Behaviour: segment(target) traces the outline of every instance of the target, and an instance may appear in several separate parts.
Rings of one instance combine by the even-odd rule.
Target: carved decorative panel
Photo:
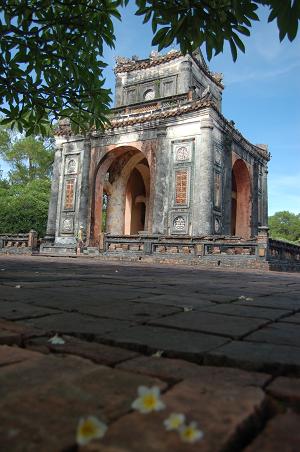
[[[178,216],[174,218],[173,222],[173,226],[174,230],[181,232],[186,230],[186,221],[184,217],[182,216]]]
[[[186,170],[177,170],[175,173],[175,200],[176,204],[182,205],[186,205],[188,201],[188,171]]]
[[[72,233],[74,228],[73,225],[73,218],[69,217],[67,218],[65,218],[62,222],[62,232],[67,233]]]
[[[73,158],[69,160],[67,164],[67,173],[69,174],[78,172],[77,171],[77,161]]]
[[[74,199],[75,183],[75,179],[67,179],[65,183],[65,192],[64,209],[72,209],[74,204]]]
[[[220,209],[221,205],[221,201],[222,185],[222,180],[221,175],[219,172],[215,171],[214,174],[214,206],[218,209]]]

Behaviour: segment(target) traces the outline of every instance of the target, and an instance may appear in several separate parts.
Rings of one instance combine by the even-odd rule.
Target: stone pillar
[[[62,161],[62,148],[57,148],[55,152],[54,162],[53,167],[53,171],[50,198],[48,212],[48,217],[46,233],[45,240],[50,241],[54,241],[56,231],[57,211],[58,198],[59,190],[60,176]]]
[[[257,162],[255,162],[253,166],[252,190],[252,195],[251,199],[252,203],[251,224],[251,236],[256,236],[258,231],[258,223],[259,195],[258,190],[259,168]]]
[[[155,234],[166,234],[167,230],[166,228],[168,207],[168,187],[169,165],[170,153],[168,147],[166,129],[161,128],[157,132],[156,166],[154,186],[153,213],[153,225],[152,232]]]
[[[193,63],[189,60],[184,60],[180,65],[178,83],[178,94],[184,93],[188,93],[190,89],[191,85],[192,64]]]
[[[262,205],[263,203],[262,212],[262,226],[267,226],[268,224],[268,183],[267,185],[268,171],[267,164],[263,167],[262,182]]]
[[[232,197],[232,144],[232,140],[229,135],[224,137],[224,151],[223,160],[224,164],[223,185],[223,203],[222,207],[223,223],[223,233],[226,235],[231,235],[231,229]]]
[[[89,174],[91,154],[91,149],[90,142],[86,140],[84,143],[84,148],[82,152],[81,180],[80,197],[78,215],[78,231],[76,231],[78,234],[80,226],[82,226],[84,236],[86,236],[88,215],[89,195],[90,195],[89,190]]]
[[[36,231],[32,229],[32,230],[29,231],[28,242],[28,247],[33,249],[37,248],[37,239],[38,235]]]
[[[213,206],[214,167],[213,131],[213,124],[211,119],[208,117],[201,120],[201,140],[200,151],[198,156],[199,170],[195,185],[195,192],[198,199],[198,203],[199,207],[198,211],[197,220],[198,228],[197,235],[208,235],[213,234],[212,214]]]
[[[121,75],[116,74],[115,91],[115,106],[116,108],[122,106],[123,100],[123,87],[122,80],[120,76]]]

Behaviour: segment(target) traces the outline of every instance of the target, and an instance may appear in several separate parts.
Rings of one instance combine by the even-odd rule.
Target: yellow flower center
[[[83,437],[94,435],[96,431],[96,428],[94,424],[90,421],[86,421],[81,427],[81,433]]]
[[[184,431],[183,435],[186,439],[190,440],[194,438],[195,434],[195,432],[193,428],[189,427],[187,427]]]
[[[147,409],[151,409],[155,408],[156,404],[157,401],[155,396],[152,394],[148,394],[143,397],[143,401],[144,405]]]

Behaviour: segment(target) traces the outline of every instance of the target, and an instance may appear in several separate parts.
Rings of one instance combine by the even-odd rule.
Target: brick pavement
[[[78,451],[76,444],[76,430],[80,416],[95,415],[109,426],[104,438],[93,441],[79,450],[116,452],[165,451],[298,451],[300,447],[300,275],[246,271],[235,272],[227,270],[107,263],[91,259],[78,259],[2,256],[0,260],[0,416],[1,451]],[[198,444],[183,443],[177,432],[166,432],[162,422],[172,412],[184,413],[189,421],[197,421],[205,436]],[[132,410],[131,403],[136,397],[137,387],[142,386],[159,386],[166,409],[157,413],[143,414]],[[57,333],[64,343],[52,345],[48,340]]]

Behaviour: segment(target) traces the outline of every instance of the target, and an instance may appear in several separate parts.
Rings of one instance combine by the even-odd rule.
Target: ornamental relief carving
[[[62,232],[68,233],[72,233],[73,231],[73,218],[68,218],[70,217],[66,218],[65,218],[62,223]]]

